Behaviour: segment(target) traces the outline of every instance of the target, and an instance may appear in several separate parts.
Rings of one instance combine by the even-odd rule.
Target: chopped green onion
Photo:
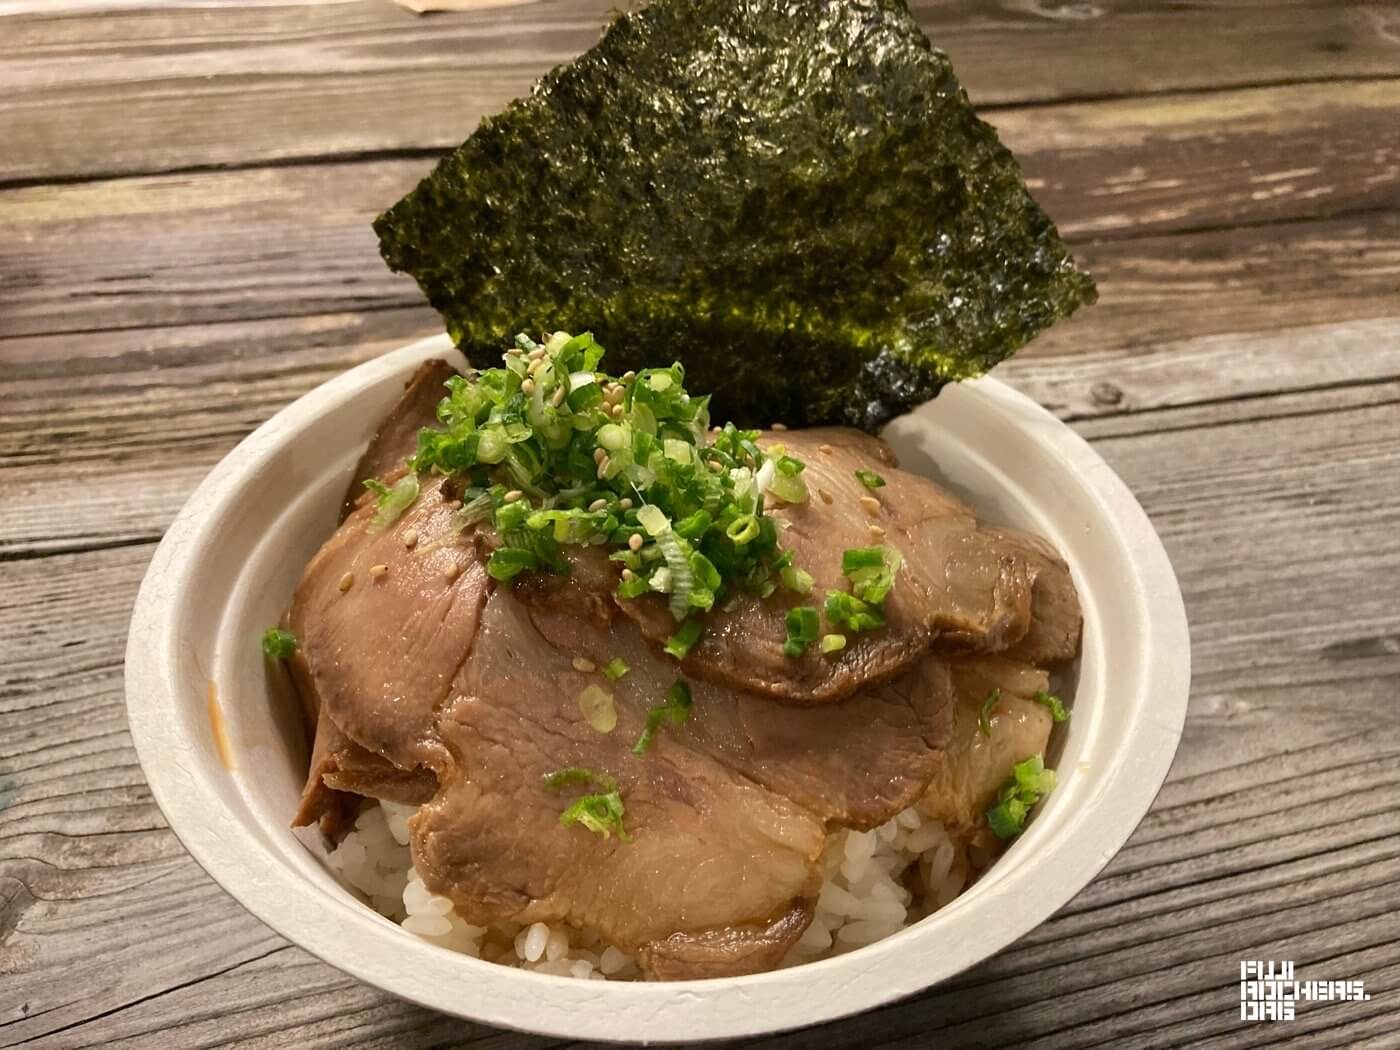
[[[638,509],[637,514],[638,521],[651,537],[655,537],[670,529],[670,521],[662,510],[653,505],[647,504]]]
[[[885,552],[883,547],[877,546],[873,547],[847,549],[843,552],[842,561],[842,573],[848,576],[855,571],[865,568],[882,566],[884,562]]]
[[[999,790],[997,802],[986,811],[988,826],[998,838],[1009,839],[1020,834],[1030,809],[1056,786],[1055,771],[1044,768],[1042,755],[1036,754],[1014,765],[1010,776]]]
[[[521,572],[534,569],[539,566],[539,559],[535,553],[529,550],[503,547],[496,550],[491,554],[487,564],[487,573],[494,579],[504,582],[510,581]]]
[[[729,540],[736,546],[742,546],[751,542],[758,537],[760,530],[756,513],[750,513],[735,519],[726,529],[725,533]]]
[[[847,639],[845,635],[841,634],[827,634],[822,636],[820,643],[820,650],[825,655],[829,655],[843,650],[847,644]]]
[[[296,637],[290,632],[279,628],[272,627],[267,629],[262,636],[261,643],[262,651],[269,659],[289,659],[294,653],[298,644]]]
[[[667,653],[679,661],[684,659],[701,635],[703,629],[699,620],[693,618],[685,621],[675,633],[668,638],[664,648]]]
[[[828,621],[834,626],[845,627],[854,632],[876,629],[885,625],[883,616],[878,609],[859,598],[844,592],[828,591],[825,599],[824,610]]]
[[[819,614],[816,608],[808,606],[798,606],[789,610],[785,617],[786,637],[784,652],[789,657],[800,657],[812,643],[817,640],[820,630]]]
[[[500,367],[451,378],[437,412],[437,426],[421,429],[411,466],[418,476],[430,471],[462,479],[466,503],[453,518],[458,530],[483,522],[495,527],[503,553],[494,557],[493,578],[508,580],[525,571],[568,572],[563,547],[600,543],[626,555],[622,565],[632,574],[618,585],[619,598],[640,598],[650,591],[667,594],[671,613],[678,625],[737,591],[760,596],[771,594],[793,556],[782,548],[780,523],[765,513],[763,487],[791,503],[805,499],[804,464],[778,447],[767,453],[757,443],[761,432],[728,425],[711,432],[708,398],[686,392],[682,366],[646,369],[626,381],[597,370],[604,352],[591,335],[556,332],[538,341],[522,334]],[[504,494],[516,488],[529,498],[505,502]]]
[[[855,475],[862,483],[866,487],[870,489],[875,489],[885,486],[886,482],[882,476],[872,470],[861,468],[854,471]]]
[[[894,583],[896,573],[902,564],[902,557],[897,550],[886,546],[847,549],[843,552],[842,572],[851,582],[853,595],[865,603],[878,606],[883,603]]]
[[[416,474],[410,472],[390,487],[375,479],[364,480],[364,487],[377,494],[377,512],[367,528],[368,533],[375,534],[381,532],[388,528],[417,500],[420,490],[419,480]]]
[[[1069,713],[1059,698],[1042,690],[1038,690],[1034,695],[1034,700],[1048,708],[1055,723],[1065,722],[1069,717]]]
[[[691,690],[687,683],[679,679],[671,686],[664,704],[651,709],[648,713],[643,731],[639,736],[632,749],[633,754],[642,754],[648,749],[655,735],[663,724],[668,722],[673,725],[681,725],[689,716],[693,704]]]
[[[992,710],[1000,699],[1001,692],[1000,688],[993,688],[989,693],[980,706],[978,716],[978,726],[982,736],[991,737],[991,723],[990,718]]]
[[[614,657],[601,669],[604,676],[610,680],[616,682],[626,675],[630,669],[626,662],[618,657]]]
[[[809,572],[790,565],[781,569],[780,576],[784,586],[788,589],[796,593],[805,595],[811,592],[813,584],[813,578]]]
[[[625,808],[619,793],[615,790],[605,793],[586,794],[577,799],[560,814],[560,824],[566,826],[577,823],[590,831],[609,839],[614,831],[621,841],[629,841],[624,825]]]

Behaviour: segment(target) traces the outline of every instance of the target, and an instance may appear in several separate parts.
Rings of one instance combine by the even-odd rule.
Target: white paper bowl
[[[375,913],[345,890],[288,828],[305,772],[291,701],[271,686],[258,645],[263,628],[277,621],[308,558],[330,533],[354,462],[409,374],[426,357],[456,357],[446,338],[438,336],[362,365],[307,394],[259,428],[217,466],[185,506],[159,546],[139,593],[127,647],[126,686],[131,730],[145,774],[172,828],[203,867],[253,914],[290,940],[357,978],[425,1006],[486,1023],[561,1037],[662,1042],[756,1035],[842,1017],[917,992],[982,961],[1046,919],[1090,881],[1130,836],[1165,778],[1182,730],[1189,688],[1189,641],[1180,593],[1161,542],[1127,488],[1078,436],[1037,405],[993,378],[958,385],[887,432],[905,467],[928,473],[973,499],[984,517],[1031,529],[1053,541],[1071,564],[1085,610],[1084,644],[1072,717],[1057,745],[1060,784],[1027,831],[975,886],[943,910],[898,935],[832,960],[750,977],[674,983],[602,983],[547,976],[490,964],[426,944]],[[209,681],[216,683],[233,768],[222,762],[209,711]]]

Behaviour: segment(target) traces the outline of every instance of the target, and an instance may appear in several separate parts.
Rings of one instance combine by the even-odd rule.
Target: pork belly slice
[[[680,672],[673,661],[656,655],[632,624],[620,616],[607,625],[546,606],[528,604],[504,587],[488,598],[472,658],[463,668],[438,728],[450,756],[439,793],[412,821],[415,863],[431,891],[449,896],[470,923],[556,921],[597,929],[608,941],[639,955],[652,977],[707,976],[772,967],[804,930],[822,878],[816,864],[828,825],[880,823],[917,798],[938,769],[937,741],[950,730],[950,690],[937,695],[911,683],[884,694],[819,709],[789,706],[694,682],[692,713],[684,725],[663,727],[643,755],[631,752],[651,707],[660,703]],[[627,841],[560,823],[560,814],[583,787],[559,794],[545,787],[546,774],[573,766],[589,769],[615,779],[624,802]],[[603,685],[614,695],[617,726],[606,734],[593,729],[579,711],[577,697],[589,685]],[[628,662],[631,671],[615,684],[586,669],[617,656]]]
[[[950,667],[956,697],[951,734],[944,758],[918,807],[927,815],[941,821],[952,835],[968,839],[985,830],[984,814],[1017,763],[1035,754],[1045,754],[1054,722],[1048,708],[1034,699],[1035,692],[1050,688],[1047,672],[996,655],[958,658]],[[990,734],[982,734],[978,719],[984,702],[994,689],[1001,691],[988,716]]]
[[[452,524],[457,503],[444,497],[442,478],[424,477],[419,499],[389,528],[373,533],[374,501],[364,501],[311,560],[295,592],[290,619],[310,681],[326,714],[349,740],[404,770],[434,767],[445,758],[435,727],[437,713],[471,648],[489,581],[476,532],[463,533]],[[404,539],[411,531],[418,537],[411,549]]]
[[[770,504],[770,513],[789,522],[781,542],[795,553],[795,564],[813,575],[813,593],[801,597],[781,587],[764,601],[746,596],[707,615],[705,631],[683,665],[689,675],[794,703],[817,704],[841,700],[873,682],[889,679],[909,669],[929,647],[994,651],[1019,642],[1030,625],[1033,588],[1040,563],[1026,557],[1024,545],[1004,533],[979,526],[973,509],[926,478],[897,469],[888,446],[878,439],[849,429],[824,428],[764,434],[762,444],[769,449],[779,444],[808,465],[803,475],[811,497],[804,505]],[[847,647],[833,658],[812,647],[798,660],[784,654],[786,612],[798,604],[820,607],[828,590],[850,590],[840,568],[844,549],[889,544],[903,555],[903,565],[884,606],[886,628],[849,635]],[[650,595],[620,604],[652,641],[661,644],[677,629],[663,598]],[[870,490],[855,476],[858,469],[873,470],[884,478],[886,485]]]

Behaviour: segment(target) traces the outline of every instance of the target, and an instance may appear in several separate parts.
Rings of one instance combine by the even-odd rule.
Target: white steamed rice
[[[415,807],[385,802],[365,807],[352,830],[328,857],[330,868],[383,915],[430,943],[504,965],[582,979],[632,979],[640,975],[636,959],[605,943],[597,934],[561,924],[496,924],[485,928],[464,922],[449,899],[428,892],[410,862],[408,819]],[[838,831],[829,834],[821,857],[824,879],[813,922],[782,964],[788,966],[841,954],[892,934],[952,901],[991,857],[974,850],[972,856],[948,835],[943,825],[911,807],[870,832]]]

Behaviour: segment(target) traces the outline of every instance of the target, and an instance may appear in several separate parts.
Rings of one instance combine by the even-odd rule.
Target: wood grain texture
[[[0,182],[443,149],[457,144],[479,119],[525,91],[537,77],[591,45],[613,7],[611,0],[545,0],[513,10],[507,25],[493,12],[422,18],[384,2],[276,7],[224,4],[205,7],[131,6],[103,21],[100,34],[82,17],[56,17],[48,4],[35,0],[31,15],[8,18],[0,54],[10,88],[0,99]],[[952,56],[973,99],[983,106],[1306,82],[1393,78],[1400,74],[1400,14],[1388,3],[1222,3],[1183,6],[1170,3],[1062,3],[1045,0],[952,0],[914,4],[931,37]]]
[[[764,1047],[1342,1047],[1393,1046],[1400,1023],[1400,824],[1393,801],[1400,744],[1400,602],[1400,134],[1400,12],[1389,3],[947,1],[913,5],[1024,165],[1038,195],[1099,279],[1103,299],[999,371],[1087,436],[1137,493],[1166,542],[1186,596],[1196,667],[1187,733],[1165,789],[1128,846],[1055,918],[982,966],[922,996],[848,1021],[759,1042]],[[0,0],[0,631],[0,1047],[546,1047],[560,1044],[439,1017],[354,982],[265,930],[195,866],[166,827],[140,774],[123,716],[121,661],[130,606],[156,540],[205,471],[263,419],[328,376],[438,326],[411,283],[382,269],[367,222],[486,114],[589,43],[612,5],[596,0],[542,0],[511,13],[416,17],[383,1]],[[1305,1004],[1291,1025],[1243,1025],[1236,1019],[1239,959],[1294,958],[1303,978],[1365,978],[1374,998],[1366,1003]]]

